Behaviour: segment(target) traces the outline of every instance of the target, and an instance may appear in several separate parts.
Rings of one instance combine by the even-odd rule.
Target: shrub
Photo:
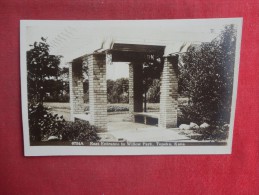
[[[205,128],[191,129],[191,130],[198,134],[190,137],[193,139],[198,140],[210,140],[217,141],[226,140],[228,137],[229,133],[229,129],[228,125],[219,126],[213,125],[208,126],[210,127]],[[191,107],[185,106],[184,105],[184,109],[180,109],[182,110],[178,113],[177,119],[178,117],[177,124],[178,128],[181,124],[189,124],[192,122],[194,122],[198,124],[202,124],[204,122],[208,122],[204,116],[203,120],[199,120],[199,115],[192,110]]]
[[[29,122],[30,140],[31,142],[38,141],[47,141],[50,136],[54,136],[58,137],[61,141],[97,141],[100,139],[97,134],[95,127],[90,125],[88,121],[81,121],[69,122],[64,120],[62,116],[58,116],[57,114],[53,114],[46,108],[40,104],[32,105],[34,104],[29,104]]]
[[[178,128],[181,124],[191,124],[189,123],[193,121],[190,120],[181,113],[181,111],[178,111],[177,116],[177,124]]]
[[[179,91],[181,95],[189,98],[189,107],[182,108],[182,114],[196,122],[201,121],[206,122],[208,120],[209,124],[218,125],[222,125],[229,122],[230,120],[232,97],[233,83],[235,59],[236,35],[236,29],[234,25],[229,25],[224,28],[219,36],[209,43],[203,43],[200,45],[194,45],[187,50],[189,51],[181,55],[179,63]]]
[[[56,114],[54,115],[47,110],[42,104],[38,104],[34,105],[33,104],[29,104],[28,109],[29,107],[29,113],[28,111],[29,117],[29,125],[30,137],[30,141],[40,141],[45,140],[50,136],[54,136],[58,135],[58,133],[62,128],[63,124],[62,122],[64,121],[63,116],[60,116],[60,117]]]
[[[125,111],[129,111],[129,108],[124,106],[122,106],[110,105],[109,107],[108,105],[107,112],[118,112]]]
[[[218,126],[216,127],[211,126],[203,129],[201,128],[193,131],[201,135],[197,136],[197,140],[210,140],[217,141],[226,140],[228,138],[229,132],[229,127],[220,126],[222,127],[220,127]]]
[[[129,111],[129,108],[126,106],[111,105],[108,105],[107,108],[107,112],[116,112]],[[86,106],[84,110],[85,112],[89,112],[89,106]]]
[[[90,125],[88,121],[77,120],[74,122],[64,122],[64,125],[61,132],[62,137],[62,141],[97,141],[100,139],[97,134],[96,128],[94,126]]]
[[[211,112],[209,112],[209,106],[208,108],[204,108],[196,104],[191,104],[193,105],[188,105],[182,106],[180,107],[181,117],[181,125],[182,123],[189,124],[190,122],[194,122],[198,124],[201,124],[205,122],[211,124],[212,124],[212,121]]]

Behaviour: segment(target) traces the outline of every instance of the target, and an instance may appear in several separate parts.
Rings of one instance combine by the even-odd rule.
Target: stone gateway
[[[132,122],[136,121],[138,116],[143,112],[143,85],[142,68],[147,56],[160,56],[164,61],[161,77],[160,111],[157,117],[159,127],[168,128],[172,128],[177,127],[178,90],[178,82],[177,78],[178,66],[178,55],[172,55],[164,56],[164,53],[166,46],[137,44],[116,43],[112,43],[110,47],[111,48],[100,50],[91,54],[82,56],[75,59],[70,63],[69,68],[70,93],[71,119],[80,118],[88,121],[97,128],[98,132],[103,132],[107,131],[107,91],[106,72],[107,56],[110,55],[112,59],[112,62],[129,62],[129,108],[130,118]],[[83,66],[88,66],[89,86],[89,113],[88,115],[84,113],[83,101]]]

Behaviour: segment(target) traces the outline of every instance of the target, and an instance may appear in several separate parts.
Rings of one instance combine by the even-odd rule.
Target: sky
[[[166,46],[165,55],[179,51],[179,48],[185,43],[189,44],[194,43],[208,42],[218,36],[225,25],[236,23],[235,19],[206,19],[201,20],[123,20],[109,20],[67,21],[35,21],[26,21],[22,22],[26,30],[25,35],[26,50],[30,49],[29,45],[36,41],[40,41],[41,37],[47,38],[47,40],[50,45],[50,50],[51,54],[63,56],[61,65],[64,65],[76,58],[86,54],[90,54],[97,49],[101,48],[103,42],[106,49],[109,49],[111,42],[122,43],[127,43],[151,45],[161,45]],[[113,63],[107,65],[107,79],[116,79],[122,77],[128,77],[128,63]]]

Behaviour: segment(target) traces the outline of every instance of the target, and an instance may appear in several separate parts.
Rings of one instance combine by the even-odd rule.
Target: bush
[[[47,108],[40,104],[32,105],[34,104],[29,104],[29,122],[30,140],[31,142],[40,141],[47,141],[50,136],[54,136],[58,138],[63,141],[97,141],[100,139],[97,134],[95,127],[90,125],[88,121],[81,121],[69,122],[64,120],[62,116],[58,116],[58,114],[53,114],[49,112]]]
[[[220,126],[222,127],[216,126],[218,127],[216,127],[211,126],[203,129],[202,128],[195,130],[194,131],[194,132],[200,134],[196,139],[199,140],[210,140],[217,141],[226,140],[228,138],[229,132],[229,127]]]
[[[97,141],[100,139],[97,134],[97,132],[94,126],[90,125],[88,121],[77,120],[74,122],[64,122],[64,125],[61,132],[62,137],[62,141]]]
[[[63,120],[64,122],[63,116],[60,116],[60,117],[56,114],[54,115],[47,110],[42,104],[38,104],[34,105],[33,104],[29,104],[28,109],[29,107],[29,113],[28,111],[29,117],[29,123],[30,141],[41,141],[46,140],[50,136],[55,136],[59,134],[60,129],[62,129],[63,125]]]
[[[177,124],[178,128],[181,124],[190,124],[191,121],[192,123],[192,121],[183,115],[181,111],[178,111],[177,114]]]
[[[107,108],[107,112],[116,112],[129,111],[129,108],[125,106],[112,105],[108,105]],[[89,112],[89,106],[86,106],[84,110],[85,112]]]
[[[189,98],[189,106],[182,109],[182,113],[193,121],[198,122],[200,121],[219,126],[229,122],[230,120],[232,97],[235,57],[236,37],[236,30],[233,24],[224,28],[219,36],[209,43],[203,43],[200,45],[194,45],[187,50],[189,51],[181,55],[179,63],[179,93],[183,96]]]
[[[197,105],[193,104],[192,105],[188,105],[182,106],[180,107],[181,117],[179,122],[182,122],[179,124],[184,124],[182,123],[189,124],[190,122],[194,122],[198,124],[201,124],[205,122],[211,124],[212,124],[213,119],[211,115],[210,108],[211,107],[205,108],[204,108],[196,104]]]
[[[191,136],[192,139],[199,140],[210,140],[217,141],[226,140],[228,137],[229,133],[229,129],[228,125],[225,125],[217,126],[213,124],[206,128],[202,128],[194,129],[190,128],[198,135]],[[200,124],[205,123],[203,122],[209,123],[207,119],[204,117],[203,116],[203,120],[198,120],[200,119],[199,114],[192,110],[192,108],[188,106],[183,106],[183,107],[179,113],[178,111],[177,119],[178,117],[177,124],[178,128],[181,124],[190,124],[191,122],[195,122],[196,124]]]
[[[129,111],[129,108],[128,107],[120,106],[110,105],[112,106],[108,106],[107,111],[108,112],[118,112],[125,111]]]

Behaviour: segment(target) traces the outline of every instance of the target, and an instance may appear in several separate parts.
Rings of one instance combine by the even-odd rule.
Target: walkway
[[[143,123],[137,123],[129,122],[128,119],[129,115],[127,114],[116,114],[114,115],[108,115],[108,132],[106,133],[99,133],[97,134],[101,137],[101,141],[127,141],[136,142],[141,141],[139,142],[146,141],[144,142],[151,141],[191,141],[191,139],[184,135],[179,134],[179,130],[176,128],[167,129],[158,127],[153,125],[147,125]],[[89,115],[81,114],[82,115],[78,114],[74,116],[82,120],[89,120]]]
[[[134,130],[135,129],[129,130],[121,130],[109,132],[109,134],[113,136],[116,140],[123,140],[136,142],[137,141],[186,141],[191,139],[189,138],[184,135],[179,135],[177,131],[179,130],[171,129],[162,129],[158,127],[148,127],[146,128],[141,128]]]
[[[176,128],[167,129],[158,127],[151,125],[147,125],[140,123],[135,123],[126,121],[126,120],[128,116],[127,114],[119,114],[121,115],[117,115],[109,116],[108,119],[109,123],[108,124],[108,132],[106,133],[99,133],[99,134],[102,139],[101,141],[125,141],[123,140],[135,142],[138,141],[190,141],[191,139],[184,135],[179,134],[179,130]]]

